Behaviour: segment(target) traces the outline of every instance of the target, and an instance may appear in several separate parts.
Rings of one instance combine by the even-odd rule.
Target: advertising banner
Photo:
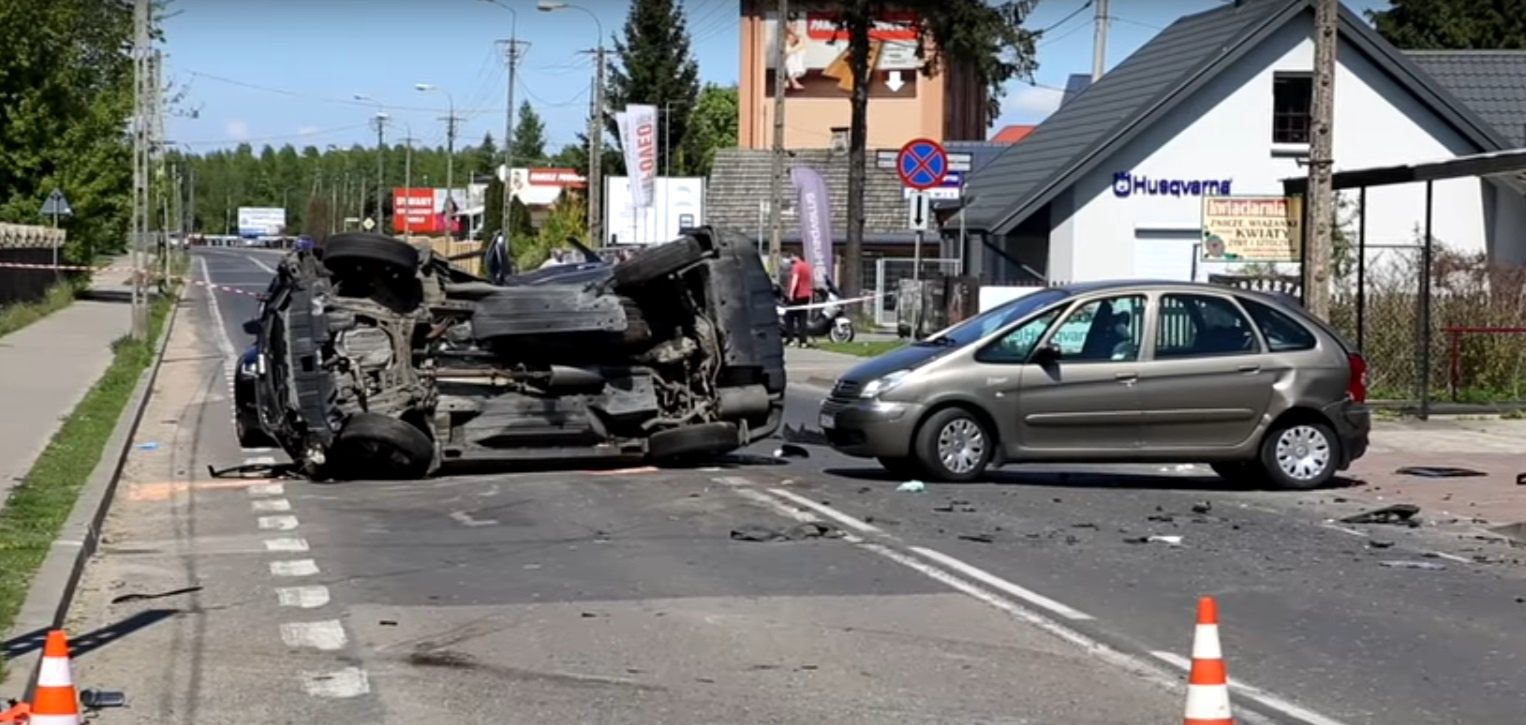
[[[798,205],[803,256],[812,266],[814,282],[817,287],[825,287],[825,282],[832,270],[833,254],[830,202],[825,182],[816,170],[806,167],[793,167],[790,172],[791,180],[798,193]]]
[[[1206,262],[1296,262],[1300,259],[1303,236],[1303,220],[1301,199],[1297,197],[1267,196],[1210,196],[1203,199],[1201,259]]]
[[[633,204],[638,208],[649,208],[653,202],[653,190],[657,171],[656,140],[656,107],[652,105],[634,104],[627,106],[625,111],[617,116],[619,123],[625,163],[632,182],[631,193]]]
[[[446,206],[447,193],[444,188],[409,188],[399,187],[393,189],[393,232],[423,235],[437,235],[459,231],[460,219],[454,216],[454,209],[447,211]]]
[[[817,98],[847,98],[853,85],[849,62],[848,39],[835,12],[810,10],[790,13],[784,25],[785,41],[785,61],[783,76],[786,97]],[[916,56],[918,18],[914,12],[892,11],[882,13],[875,18],[870,30],[870,97],[915,98],[921,62]],[[777,13],[767,13],[764,20],[765,94],[771,97],[778,73],[774,66],[775,35],[779,29]]]
[[[237,212],[239,235],[245,237],[277,236],[283,233],[286,221],[284,208],[257,207],[238,207]]]

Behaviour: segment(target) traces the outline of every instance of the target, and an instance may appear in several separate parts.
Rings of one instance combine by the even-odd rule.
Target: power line
[[[520,80],[516,86],[523,91],[543,107],[564,107],[574,105],[580,103],[580,100],[588,94],[589,89],[585,87],[577,93],[570,97],[566,101],[558,102],[553,102],[547,101],[532,91]]]
[[[1077,25],[1056,37],[1045,40],[1036,44],[1034,48],[1042,48],[1060,41],[1076,33],[1089,27],[1085,22]]]
[[[1085,0],[1081,5],[1058,22],[1054,23],[1049,26],[1038,31],[1039,34],[1050,32],[1073,19],[1086,10],[1091,7],[1093,0]]]
[[[203,140],[179,142],[193,146],[201,146],[230,144],[256,143],[321,136],[370,126],[372,122],[368,121],[361,123],[322,129],[314,129],[309,131],[273,136],[246,138],[229,138],[213,140]]]
[[[1110,15],[1109,19],[1127,24],[1154,30],[1164,30],[1164,27],[1152,24],[1132,20],[1114,15]]]

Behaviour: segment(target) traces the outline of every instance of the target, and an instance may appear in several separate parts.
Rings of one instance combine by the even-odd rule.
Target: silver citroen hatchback
[[[1205,284],[1131,281],[1081,284],[1038,290],[921,340],[862,363],[839,378],[820,411],[820,424],[834,448],[850,455],[873,458],[898,475],[948,481],[975,481],[991,465],[1019,462],[1124,463],[1208,463],[1222,477],[1292,489],[1320,487],[1366,451],[1371,419],[1365,403],[1365,362],[1353,346],[1288,298]]]

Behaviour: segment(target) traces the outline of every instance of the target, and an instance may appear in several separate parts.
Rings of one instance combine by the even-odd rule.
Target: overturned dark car
[[[374,233],[331,236],[320,250],[297,250],[283,259],[250,330],[257,341],[241,362],[235,392],[240,443],[248,447],[277,444],[307,475],[325,479],[418,478],[451,464],[604,459],[690,460],[727,452],[774,433],[781,421],[785,383],[782,348],[771,284],[752,245],[702,227],[615,265],[595,261],[540,270],[490,284],[400,240]]]

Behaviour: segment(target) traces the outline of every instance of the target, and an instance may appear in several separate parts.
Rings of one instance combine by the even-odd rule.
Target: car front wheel
[[[1277,426],[1263,440],[1260,452],[1261,469],[1274,487],[1292,490],[1310,490],[1326,485],[1335,475],[1339,459],[1339,443],[1332,429],[1326,424],[1314,422],[1294,422]]]
[[[990,433],[978,418],[967,409],[955,407],[940,410],[927,419],[918,430],[914,444],[916,459],[929,478],[940,481],[959,482],[973,481],[982,476],[993,455],[995,442]]]

